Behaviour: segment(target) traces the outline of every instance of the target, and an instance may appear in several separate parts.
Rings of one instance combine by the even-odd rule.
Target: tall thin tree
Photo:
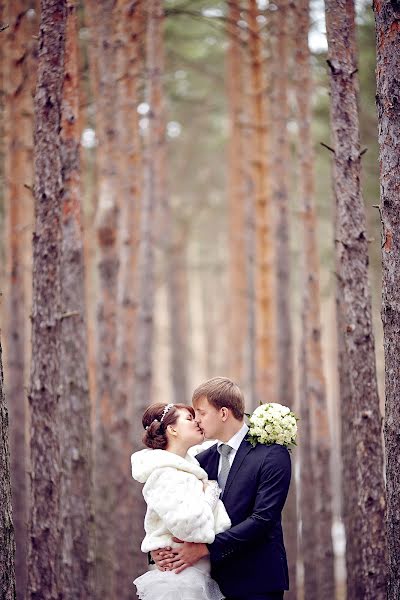
[[[271,161],[273,166],[271,175],[273,194],[273,203],[276,215],[275,237],[276,241],[277,311],[278,395],[282,404],[293,407],[295,400],[294,371],[292,309],[290,249],[289,224],[289,184],[290,180],[288,169],[290,162],[290,142],[288,126],[289,114],[290,69],[293,46],[291,42],[293,8],[289,0],[277,0],[276,5],[277,9],[270,14],[270,39],[273,44],[270,61],[271,65],[269,86],[274,88],[274,100],[271,104],[271,126],[275,149]],[[285,536],[288,555],[290,590],[286,594],[289,600],[296,600],[297,596],[296,578],[297,574],[297,511],[296,480],[293,476],[284,512]],[[297,459],[294,454],[292,461]]]
[[[79,153],[80,140],[79,113],[77,24],[77,8],[75,0],[67,0],[67,16],[65,58],[65,76],[63,90],[61,130],[61,148],[63,181],[62,214],[61,295],[62,312],[61,335],[62,386],[60,408],[61,453],[62,459],[61,498],[61,531],[62,537],[60,582],[63,598],[92,597],[94,592],[94,524],[92,482],[92,459],[90,409],[87,362],[87,342],[85,309],[83,245],[81,226],[80,158]]]
[[[162,99],[163,95],[161,73],[158,67],[160,54],[162,54],[164,13],[162,0],[149,0],[145,5],[146,27],[146,67],[147,77],[145,95],[148,106],[148,126],[145,134],[144,149],[143,191],[140,210],[140,239],[138,257],[138,301],[137,324],[137,348],[135,370],[135,403],[138,411],[144,411],[151,399],[153,376],[152,362],[154,331],[154,317],[155,259],[155,219],[160,210],[161,201],[159,179],[161,174],[158,170],[159,164],[159,150],[163,147],[165,135],[165,121],[163,113]]]
[[[344,328],[342,332],[351,394],[351,405],[350,414],[356,462],[353,474],[357,485],[357,502],[359,513],[358,547],[361,557],[361,590],[363,599],[378,599],[386,597],[386,567],[385,550],[386,540],[384,522],[385,498],[383,475],[383,453],[381,435],[381,420],[379,405],[371,311],[371,298],[368,275],[368,246],[365,211],[360,186],[361,161],[358,110],[357,58],[355,40],[355,9],[353,0],[338,2],[325,0],[328,46],[328,63],[330,71],[332,136],[334,153],[334,186],[336,206],[335,243],[338,295]],[[346,407],[342,405],[342,421],[348,418]]]
[[[26,259],[31,250],[30,235],[32,230],[33,206],[31,189],[33,176],[33,97],[36,75],[35,53],[37,44],[35,38],[38,19],[35,10],[36,1],[8,0],[5,7],[4,16],[9,28],[2,33],[5,43],[4,69],[5,99],[5,212],[7,223],[7,292],[6,297],[8,318],[5,326],[7,390],[10,414],[11,473],[13,489],[13,508],[16,544],[16,572],[18,597],[23,597],[26,589],[27,505],[27,442],[26,437],[27,405],[25,387],[27,376],[27,356],[28,320],[30,292],[27,288],[30,269]]]
[[[252,161],[255,194],[256,260],[256,358],[256,375],[257,397],[259,401],[264,401],[268,398],[274,397],[276,391],[275,334],[275,280],[272,226],[271,198],[269,192],[270,181],[267,161],[268,143],[265,69],[265,57],[263,38],[258,18],[260,14],[256,0],[249,0],[248,7],[248,35],[250,70],[251,86],[251,125],[253,130]]]
[[[314,190],[314,157],[311,124],[312,113],[311,100],[312,88],[310,54],[308,39],[310,25],[309,0],[299,0],[296,4],[297,11],[295,44],[296,48],[296,67],[297,77],[296,86],[299,138],[300,207],[303,229],[303,274],[302,341],[304,357],[305,379],[304,401],[308,405],[310,416],[311,452],[310,463],[302,462],[302,471],[312,468],[315,487],[311,492],[314,496],[315,515],[303,514],[302,522],[305,527],[309,519],[315,519],[315,540],[303,538],[306,546],[313,555],[314,566],[305,565],[306,592],[307,599],[325,597],[334,598],[335,588],[332,536],[332,503],[330,469],[330,434],[327,410],[326,388],[323,367],[321,332],[319,268]],[[311,508],[302,499],[302,505],[305,512]]]
[[[244,97],[242,72],[243,68],[242,59],[242,34],[239,22],[241,18],[239,0],[232,0],[229,5],[229,17],[227,25],[229,40],[226,75],[230,117],[230,124],[228,176],[229,234],[229,317],[230,373],[240,384],[244,384],[244,361],[246,322],[246,281],[244,231],[245,227],[244,185],[243,128],[243,101]]]
[[[171,363],[170,368],[172,383],[173,397],[176,402],[186,402],[189,395],[187,369],[189,345],[188,277],[187,268],[188,226],[184,219],[174,218],[171,211],[171,231],[172,239],[168,246],[167,271],[168,300],[170,321],[169,325],[171,357]]]
[[[242,96],[241,101],[243,118],[241,122],[241,133],[242,159],[244,194],[244,241],[245,297],[245,334],[244,357],[244,376],[246,395],[249,401],[249,407],[255,408],[257,404],[257,396],[256,375],[257,369],[256,358],[257,354],[256,333],[256,253],[257,249],[256,230],[256,193],[253,164],[254,144],[253,106],[252,85],[247,91],[246,86],[242,85]],[[238,27],[237,32],[239,37],[240,47],[241,77],[243,81],[250,81],[251,66],[249,59],[249,31],[247,27]],[[241,19],[242,23],[247,23],[244,12]]]
[[[2,600],[16,600],[15,563],[15,544],[12,514],[11,489],[9,444],[9,429],[8,412],[4,393],[1,340],[0,342],[0,591]]]
[[[400,315],[397,303],[399,284],[398,278],[399,268],[399,223],[398,218],[399,202],[397,193],[398,185],[398,172],[392,165],[399,153],[398,134],[399,127],[397,99],[397,88],[399,45],[398,21],[400,14],[399,3],[385,1],[379,3],[374,0],[377,40],[377,103],[379,123],[380,162],[381,166],[380,208],[383,227],[382,246],[383,278],[383,293],[382,316],[384,334],[385,366],[385,428],[387,511],[387,530],[389,575],[388,582],[388,599],[393,600],[400,595],[400,554],[398,544],[400,532],[400,511],[398,499],[398,492],[400,480],[398,467],[399,461],[398,433],[400,420],[399,395],[399,370],[398,353],[400,345],[399,327]]]
[[[93,35],[95,86],[97,92],[95,100],[95,124],[97,141],[96,155],[97,193],[98,197],[95,224],[97,243],[96,253],[98,260],[97,266],[98,292],[96,332],[96,374],[94,480],[95,492],[96,546],[96,592],[99,597],[115,597],[115,563],[113,559],[113,545],[115,508],[115,446],[111,432],[114,416],[114,396],[116,391],[117,373],[116,344],[117,310],[117,287],[119,263],[119,238],[118,231],[119,219],[117,152],[117,127],[115,115],[116,69],[116,8],[114,0],[89,0],[86,5],[89,25]]]
[[[113,429],[116,456],[115,467],[116,495],[119,500],[116,505],[114,548],[113,554],[116,568],[116,597],[122,600],[131,598],[131,590],[127,582],[145,570],[146,558],[140,550],[139,541],[143,532],[144,503],[140,488],[133,486],[127,472],[132,451],[140,449],[141,433],[141,416],[136,411],[134,401],[135,380],[134,375],[135,355],[137,351],[135,330],[137,306],[136,268],[139,237],[139,209],[142,190],[142,158],[138,114],[139,92],[142,73],[142,61],[141,57],[144,31],[141,14],[143,9],[141,2],[133,3],[129,0],[118,0],[116,7],[118,20],[116,57],[117,71],[117,103],[118,111],[116,117],[119,141],[118,173],[120,196],[120,237],[119,250],[120,262],[117,297],[118,308],[117,337],[116,343],[118,378],[114,403],[115,407]]]
[[[30,509],[28,559],[29,568],[27,598],[34,600],[40,596],[44,600],[58,600],[60,591],[58,575],[60,568],[60,523],[59,519],[61,475],[59,408],[61,384],[61,252],[62,165],[60,147],[60,138],[66,21],[66,0],[42,0],[39,45],[38,79],[35,100],[35,229],[33,251],[32,365],[29,397],[31,413],[31,505]]]

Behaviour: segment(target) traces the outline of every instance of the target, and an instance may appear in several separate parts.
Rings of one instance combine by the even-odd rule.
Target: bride
[[[189,448],[203,441],[203,433],[195,419],[193,408],[182,404],[157,403],[149,407],[144,414],[142,421],[145,432],[143,441],[147,448],[131,455],[132,475],[134,479],[144,484],[143,493],[147,506],[144,526],[146,534],[141,546],[142,551],[146,553],[161,548],[178,546],[173,537],[183,541],[209,544],[213,542],[216,534],[229,529],[231,522],[219,497],[220,490],[216,481],[209,481],[206,473],[199,465],[198,461],[187,453]],[[171,571],[151,570],[136,579],[137,594],[141,600],[220,600],[224,597],[217,584],[210,576],[210,561],[206,557],[178,574]]]

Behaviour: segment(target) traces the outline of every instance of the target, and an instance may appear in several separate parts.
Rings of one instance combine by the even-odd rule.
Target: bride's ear
[[[175,436],[177,435],[177,431],[174,429],[172,425],[168,425],[166,431],[170,433],[171,435]]]

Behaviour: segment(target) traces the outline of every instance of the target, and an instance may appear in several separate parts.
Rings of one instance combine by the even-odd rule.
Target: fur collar
[[[157,449],[155,450],[146,448],[131,455],[132,477],[141,483],[145,483],[151,474],[157,469],[167,467],[171,467],[194,475],[201,480],[208,478],[207,474],[200,466],[197,460],[188,454],[183,458],[171,452]]]

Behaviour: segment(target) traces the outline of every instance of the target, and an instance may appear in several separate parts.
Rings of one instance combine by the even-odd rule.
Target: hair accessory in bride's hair
[[[168,412],[174,405],[172,402],[171,404],[167,404],[163,411],[162,415],[160,419],[160,423],[162,423],[164,419]]]

